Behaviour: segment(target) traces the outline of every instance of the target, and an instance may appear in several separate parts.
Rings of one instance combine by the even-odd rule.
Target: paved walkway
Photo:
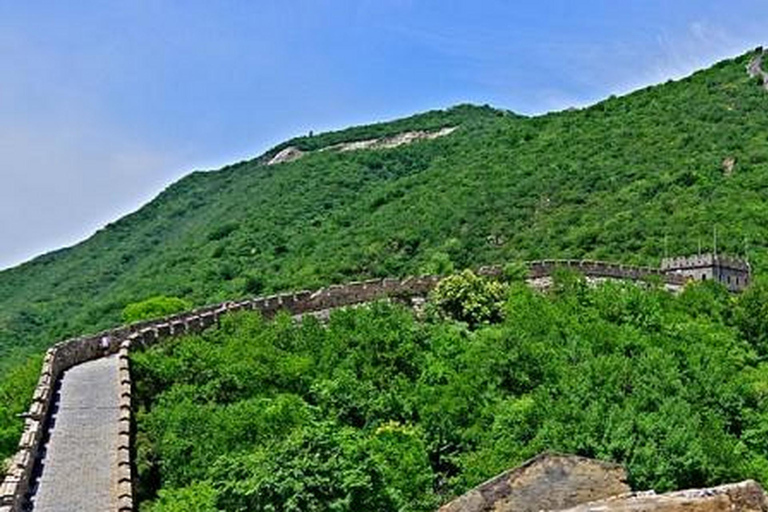
[[[113,480],[112,470],[115,466],[118,432],[118,374],[117,357],[111,356],[80,364],[67,371],[62,380],[58,408],[54,414],[50,437],[43,460],[42,471],[35,493],[32,498],[34,512],[106,512],[114,509],[112,498]]]

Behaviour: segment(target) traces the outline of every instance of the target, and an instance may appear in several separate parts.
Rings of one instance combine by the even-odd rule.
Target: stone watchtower
[[[740,258],[708,253],[706,254],[684,257],[662,258],[661,270],[667,274],[676,274],[686,276],[696,280],[714,280],[724,285],[729,291],[737,292],[746,288],[750,282],[751,270],[749,263],[745,260]]]

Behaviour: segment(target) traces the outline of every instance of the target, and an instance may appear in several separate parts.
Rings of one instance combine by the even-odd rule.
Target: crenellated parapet
[[[663,258],[661,264],[661,270],[678,270],[690,268],[697,268],[709,266],[720,266],[726,268],[748,272],[751,271],[750,265],[746,260],[736,257],[725,255],[717,255],[710,253],[683,257]]]
[[[682,275],[695,280],[713,280],[722,284],[732,291],[740,291],[747,287],[751,280],[751,268],[748,261],[737,257],[720,254],[707,253],[694,256],[666,258],[662,259],[661,270],[670,275]]]

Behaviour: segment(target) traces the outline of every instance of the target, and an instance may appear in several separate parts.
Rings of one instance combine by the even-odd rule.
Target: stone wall
[[[132,431],[132,380],[130,370],[130,360],[129,351],[134,340],[138,338],[138,334],[133,334],[122,343],[118,352],[119,406],[117,456],[115,462],[116,468],[116,488],[114,493],[116,497],[118,512],[130,512],[134,510],[134,493],[132,465],[132,448],[133,444]]]
[[[135,323],[92,335],[59,342],[47,351],[39,380],[25,421],[25,425],[18,451],[0,488],[0,512],[20,512],[29,488],[31,476],[41,445],[45,423],[53,395],[54,386],[64,371],[86,361],[117,353],[120,367],[120,425],[119,456],[116,462],[118,478],[117,491],[121,512],[133,511],[133,491],[130,454],[131,440],[131,379],[129,365],[129,351],[134,348],[144,348],[168,337],[199,331],[218,323],[221,315],[238,311],[258,311],[269,318],[281,310],[297,315],[369,302],[388,297],[414,298],[424,296],[437,285],[441,276],[421,276],[402,279],[378,279],[331,286],[315,291],[302,291],[210,305],[156,320]],[[531,279],[549,277],[556,268],[570,268],[588,277],[633,280],[645,280],[651,277],[661,278],[667,285],[682,286],[688,278],[649,267],[637,267],[594,261],[562,260],[542,260],[528,263]],[[482,267],[478,272],[487,276],[499,276],[503,272],[501,267]]]
[[[711,253],[705,253],[705,254],[682,257],[678,257],[662,258],[661,271],[716,266],[749,272],[750,270],[749,264],[743,259],[725,255],[715,255]]]

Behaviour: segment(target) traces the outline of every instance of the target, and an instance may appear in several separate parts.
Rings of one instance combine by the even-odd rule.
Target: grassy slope
[[[122,307],[155,294],[178,295],[200,304],[259,291],[309,287],[361,277],[402,274],[424,269],[437,252],[447,253],[459,267],[516,258],[589,257],[656,264],[667,236],[670,253],[687,253],[710,241],[713,223],[719,226],[721,250],[741,251],[746,236],[758,271],[768,264],[762,250],[767,239],[768,208],[762,199],[768,185],[768,95],[745,72],[749,54],[678,81],[648,88],[621,98],[611,98],[588,109],[528,118],[486,108],[465,107],[290,142],[305,149],[406,130],[460,124],[461,128],[449,137],[390,150],[313,154],[295,162],[266,167],[257,159],[208,173],[194,173],[179,181],[138,212],[119,220],[76,247],[49,254],[0,275],[0,373],[26,355],[66,336],[119,323]],[[733,175],[727,177],[720,166],[726,156],[738,159]]]

